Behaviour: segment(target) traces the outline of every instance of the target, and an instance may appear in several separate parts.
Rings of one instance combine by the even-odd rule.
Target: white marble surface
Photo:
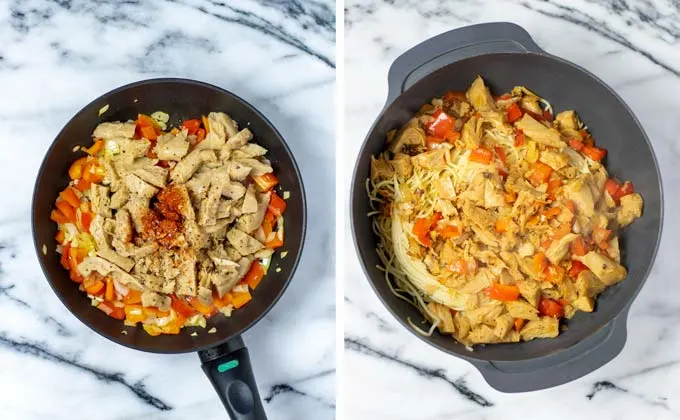
[[[680,5],[677,1],[599,1],[569,0],[473,1],[397,0],[391,2],[350,0],[346,6],[346,125],[347,161],[341,163],[346,177],[350,175],[355,157],[369,127],[381,109],[387,93],[386,73],[392,61],[402,52],[429,37],[462,25],[492,21],[512,21],[525,27],[543,49],[581,65],[602,78],[624,98],[644,125],[659,159],[665,191],[665,225],[660,251],[652,273],[632,308],[628,322],[629,336],[624,350],[614,361],[581,379],[558,388],[525,394],[503,394],[490,388],[470,364],[437,351],[402,328],[381,304],[368,285],[357,261],[349,232],[345,235],[346,281],[344,384],[347,418],[379,420],[424,419],[520,419],[524,420],[561,419],[680,419],[680,329],[676,328],[680,315],[677,245],[680,226],[675,215],[680,211],[678,180],[680,111]]]
[[[331,222],[334,198],[333,100],[335,75],[335,7],[333,1],[309,0],[292,2],[184,0],[121,1],[115,0],[15,0],[0,2],[0,145],[0,197],[0,418],[4,420],[149,419],[226,419],[226,413],[202,371],[196,354],[167,356],[142,353],[120,347],[93,333],[68,312],[52,293],[39,267],[31,240],[29,216],[33,183],[45,151],[63,125],[86,103],[108,90],[133,81],[161,76],[194,78],[221,86],[238,94],[259,108],[287,138],[301,168],[309,200],[308,242],[298,272],[285,295],[264,320],[245,334],[269,419],[330,419],[335,416],[334,231]]]

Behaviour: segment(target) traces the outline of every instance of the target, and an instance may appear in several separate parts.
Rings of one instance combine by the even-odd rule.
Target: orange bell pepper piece
[[[105,300],[110,301],[114,300],[115,296],[115,290],[114,286],[113,281],[111,278],[107,278],[106,282],[105,299]]]
[[[184,300],[180,298],[175,295],[171,295],[171,308],[176,312],[186,317],[190,317],[196,314],[198,312]]]
[[[89,233],[91,223],[94,217],[94,214],[90,212],[81,212],[80,215],[80,225],[84,231]]]
[[[250,301],[251,299],[252,301],[252,296],[249,291],[245,291],[247,292],[233,293],[232,294],[232,303],[235,308],[240,308]]]
[[[564,315],[564,309],[562,305],[558,302],[554,300],[542,297],[541,298],[538,307],[540,316],[548,316],[558,318],[562,318]]]
[[[206,134],[210,132],[210,127],[208,118],[206,116],[202,116],[201,119],[203,126],[204,129]]]
[[[583,150],[582,151],[584,155],[595,161],[600,161],[606,156],[607,152],[607,150],[593,146],[584,146]]]
[[[540,252],[534,255],[532,259],[532,267],[536,273],[542,273],[546,269],[548,265],[548,261],[544,253]]]
[[[205,129],[201,128],[199,128],[196,135],[197,137],[197,144],[204,140],[206,136],[206,132]]]
[[[572,260],[571,266],[568,272],[568,275],[572,278],[576,279],[581,272],[589,270],[589,268],[579,261],[574,260],[573,262]]]
[[[461,235],[461,230],[458,226],[452,225],[447,225],[438,230],[437,228],[437,233],[443,237],[448,238],[453,238],[457,237]]]
[[[268,206],[268,210],[277,217],[281,216],[284,212],[286,208],[286,201],[281,198],[274,192],[272,192]]]
[[[247,284],[250,288],[254,290],[259,284],[265,275],[264,270],[258,260],[255,260],[251,265],[249,270],[244,277],[242,281],[243,283]]]
[[[64,231],[59,230],[55,236],[56,243],[63,244],[65,240],[65,235]]]
[[[125,296],[123,296],[123,301],[126,305],[133,304],[141,303],[141,291],[139,291],[135,289],[130,288]]]
[[[74,181],[74,187],[78,190],[82,192],[83,192],[89,189],[91,185],[91,183],[85,180],[82,179],[78,179]]]
[[[103,181],[105,174],[105,169],[96,159],[87,163],[83,169],[82,178],[86,181],[92,183],[100,183]]]
[[[63,191],[59,195],[62,199],[72,206],[72,207],[77,208],[80,206],[81,201],[74,187],[69,186]]]
[[[64,215],[65,215],[69,222],[75,223],[77,221],[75,209],[67,202],[64,200],[58,199],[55,204],[58,210]]]
[[[515,318],[513,324],[514,322],[514,327],[515,331],[519,332],[522,329],[526,322],[526,320],[521,318]]]
[[[62,253],[60,258],[60,262],[62,266],[66,269],[70,269],[69,258],[70,245],[67,244],[62,247]]]
[[[279,183],[278,178],[272,173],[267,173],[262,175],[252,177],[253,181],[254,181],[259,192],[266,192],[271,190],[275,186]]]
[[[189,135],[193,135],[197,132],[200,127],[201,123],[201,120],[197,119],[191,119],[189,120],[184,120],[182,124],[182,128],[186,128],[188,132]]]
[[[82,176],[83,169],[88,159],[87,157],[82,157],[73,162],[69,169],[69,175],[72,180],[76,180],[81,178]]]
[[[70,222],[67,216],[57,209],[53,209],[50,215],[50,219],[56,223],[62,224]]]
[[[517,130],[515,135],[514,142],[514,146],[517,147],[523,146],[525,144],[526,140],[525,134],[520,130]]]
[[[91,277],[86,277],[83,282],[83,286],[85,290],[88,294],[96,296],[100,294],[105,290],[106,284],[102,280],[98,279],[94,279]]]
[[[470,161],[479,163],[484,164],[488,164],[492,161],[493,157],[493,153],[488,149],[484,147],[479,147],[471,151],[469,159]]]
[[[103,149],[104,145],[104,141],[100,139],[95,141],[95,142],[91,147],[87,149],[83,149],[86,153],[92,156],[96,155]]]
[[[495,229],[497,233],[503,233],[508,231],[510,226],[509,220],[506,218],[500,218],[496,221],[495,225]]]
[[[513,301],[518,299],[520,295],[519,288],[515,285],[506,285],[498,283],[494,283],[489,287],[485,288],[482,292],[492,299],[503,301]]]
[[[279,237],[279,234],[277,233],[272,240],[268,241],[264,244],[266,248],[273,249],[275,249],[283,246],[284,244],[283,239]]]
[[[548,181],[553,171],[551,167],[539,161],[538,161],[533,164],[531,176],[530,174],[529,178],[530,183],[536,187]]]
[[[522,117],[522,111],[519,106],[515,103],[514,103],[508,107],[507,112],[507,119],[509,123],[513,123],[514,122]]]
[[[142,114],[138,114],[138,117],[136,121],[136,134],[141,137],[147,138],[148,140],[155,141],[161,132],[160,128],[154,120],[150,117],[146,115]]]
[[[431,135],[442,139],[446,137],[449,133],[453,131],[455,123],[455,120],[440,109],[437,109],[432,116],[435,117],[433,121],[426,125],[427,132]]]

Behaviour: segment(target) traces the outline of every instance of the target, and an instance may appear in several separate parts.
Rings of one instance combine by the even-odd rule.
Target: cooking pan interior
[[[278,299],[286,287],[295,268],[301,251],[305,225],[305,212],[303,190],[298,170],[291,154],[280,135],[257,110],[234,95],[211,85],[180,79],[157,79],[132,84],[107,93],[82,109],[60,132],[47,154],[40,171],[35,187],[32,216],[35,242],[44,272],[53,289],[72,313],[95,331],[120,344],[151,352],[183,352],[199,350],[210,347],[244,331],[264,315]],[[151,113],[159,110],[170,114],[170,124],[176,126],[184,119],[199,117],[213,111],[224,111],[238,122],[240,127],[249,127],[254,134],[254,141],[269,150],[267,155],[280,182],[281,191],[290,191],[285,217],[285,246],[277,251],[289,251],[287,257],[281,260],[279,252],[275,252],[269,272],[254,292],[252,301],[241,309],[235,310],[230,319],[218,314],[207,321],[207,328],[185,328],[180,335],[150,336],[140,328],[125,327],[122,322],[111,318],[92,306],[86,297],[69,278],[68,273],[60,266],[59,257],[55,250],[56,225],[50,219],[50,213],[58,193],[66,186],[69,179],[67,171],[73,160],[84,153],[73,153],[74,146],[91,144],[90,135],[98,122],[134,120],[138,113]],[[110,108],[99,118],[98,110],[108,104]],[[47,248],[47,256],[42,255],[41,249],[44,243]],[[206,333],[212,326],[218,330],[213,334]],[[189,336],[195,330],[198,336]],[[120,332],[127,330],[127,335]]]
[[[494,94],[510,91],[515,85],[523,85],[550,101],[555,113],[569,109],[575,109],[592,133],[597,145],[607,149],[606,167],[610,174],[622,180],[631,180],[644,200],[644,215],[622,233],[621,242],[623,263],[629,271],[627,279],[603,292],[597,300],[595,313],[578,312],[567,324],[568,328],[558,338],[519,343],[479,346],[471,353],[450,337],[437,333],[424,339],[444,351],[479,360],[513,361],[531,359],[565,349],[589,336],[613,319],[636,295],[651,267],[660,235],[662,203],[660,179],[653,151],[640,125],[627,106],[607,87],[593,76],[572,64],[557,58],[534,54],[508,54],[504,53],[478,56],[462,60],[442,68],[424,78],[407,90],[383,112],[373,127],[358,160],[353,187],[353,225],[359,254],[373,287],[391,312],[410,330],[406,322],[408,318],[417,323],[424,319],[417,310],[391,293],[381,272],[376,267],[380,262],[375,251],[376,243],[367,214],[370,208],[363,183],[369,175],[370,156],[384,150],[386,132],[403,124],[424,104],[450,90],[465,91],[476,76],[481,74]]]

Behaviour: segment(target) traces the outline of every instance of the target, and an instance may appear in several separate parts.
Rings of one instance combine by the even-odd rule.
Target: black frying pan
[[[232,419],[246,420],[267,419],[255,382],[247,350],[241,336],[270,310],[285,290],[295,271],[303,247],[306,225],[306,205],[301,176],[291,152],[281,136],[266,118],[244,100],[225,90],[205,83],[182,79],[153,79],[124,86],[103,95],[86,106],[71,119],[58,135],[48,151],[39,171],[33,196],[32,217],[33,236],[40,263],[52,289],[71,312],[92,330],[117,343],[138,350],[159,353],[177,353],[198,351],[203,369],[218,393]],[[50,213],[57,195],[68,183],[68,167],[83,152],[73,153],[74,146],[89,144],[92,131],[101,121],[118,121],[135,120],[138,113],[151,113],[160,110],[170,114],[170,124],[176,126],[185,119],[198,117],[215,110],[229,113],[241,126],[248,126],[254,134],[256,142],[269,150],[267,155],[280,182],[280,189],[291,193],[285,214],[285,245],[281,250],[289,251],[285,259],[280,259],[280,252],[275,253],[268,273],[254,293],[252,301],[228,318],[219,314],[209,319],[206,328],[184,328],[180,335],[164,335],[152,337],[140,328],[125,327],[122,322],[109,317],[94,307],[71,280],[59,262],[59,256],[55,251],[56,224],[50,220]],[[99,117],[98,111],[107,104],[109,110]],[[206,333],[213,326],[217,331],[213,334]],[[42,253],[43,245],[47,246],[47,256]],[[189,335],[195,331],[197,336]]]
[[[370,220],[366,215],[370,210],[364,182],[369,175],[370,157],[384,150],[386,131],[402,126],[425,103],[449,90],[465,91],[477,75],[482,75],[494,93],[508,92],[515,85],[523,85],[550,101],[556,112],[574,108],[587,125],[599,145],[609,150],[606,165],[609,172],[620,179],[631,180],[644,199],[644,215],[621,235],[622,261],[630,272],[624,281],[606,290],[597,300],[596,310],[591,314],[580,312],[568,322],[568,329],[556,338],[519,343],[478,346],[471,352],[448,336],[436,333],[429,337],[418,336],[436,348],[471,362],[494,388],[506,392],[521,392],[556,386],[578,378],[598,368],[612,359],[622,350],[626,339],[626,321],[629,308],[650,272],[660,240],[663,208],[660,174],[651,145],[639,122],[619,96],[600,80],[584,69],[541,50],[522,27],[508,23],[491,23],[460,28],[429,39],[404,53],[393,64],[388,75],[389,89],[387,103],[371,129],[358,156],[353,181],[351,211],[354,240],[364,270],[372,286],[385,305],[406,328],[413,331],[406,322],[409,317],[416,323],[424,318],[417,310],[391,293],[382,273],[376,267],[380,262],[375,250],[377,239],[372,232]]]

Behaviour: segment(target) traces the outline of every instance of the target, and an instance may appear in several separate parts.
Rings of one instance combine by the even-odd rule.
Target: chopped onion
[[[113,280],[114,288],[118,294],[119,293],[122,296],[126,296],[129,292],[129,288],[123,284],[118,280],[114,278]]]

